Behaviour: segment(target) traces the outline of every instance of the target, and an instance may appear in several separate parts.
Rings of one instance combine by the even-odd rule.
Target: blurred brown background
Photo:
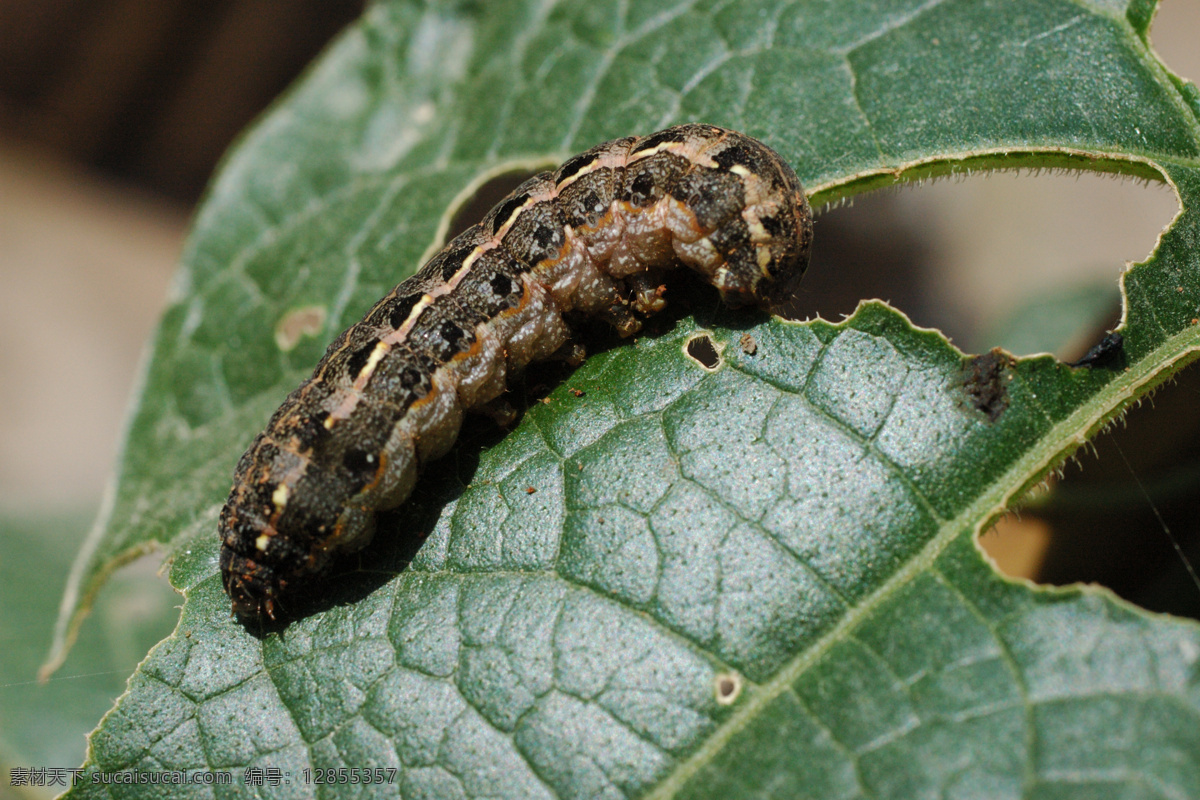
[[[157,319],[190,213],[216,162],[233,137],[288,85],[329,39],[361,12],[360,0],[0,0],[0,512],[95,508],[116,457],[120,426],[136,374],[137,359]],[[1024,174],[949,180],[860,198],[852,207],[826,211],[818,220],[817,254],[804,290],[807,310],[837,320],[862,298],[886,298],[920,324],[940,327],[966,350],[988,349],[986,330],[1023,296],[1076,282],[1089,275],[1114,284],[1125,262],[1143,259],[1176,211],[1175,197],[1167,187],[1097,176]],[[1200,78],[1200,2],[1166,0],[1154,26],[1154,44],[1165,62],[1184,77]],[[1031,575],[1045,545],[1045,534],[1036,532],[984,537],[1010,570]],[[1097,331],[1083,330],[1059,356],[1079,357]]]
[[[53,156],[109,175],[187,207],[194,203],[222,152],[241,129],[285,88],[336,32],[358,16],[362,0],[5,0],[0,3],[0,124],[6,137],[34,144]]]
[[[190,212],[228,143],[287,86],[333,36],[362,12],[362,0],[0,0],[0,508],[75,508],[96,504],[114,461],[119,430],[141,351],[162,305]]]

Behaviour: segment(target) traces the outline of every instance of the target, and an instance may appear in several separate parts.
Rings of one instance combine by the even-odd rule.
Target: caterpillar
[[[526,181],[334,340],[309,378],[287,397],[236,465],[233,487],[219,517],[221,577],[235,614],[244,620],[277,620],[283,597],[321,576],[336,556],[360,549],[372,540],[375,512],[397,506],[409,496],[422,465],[445,454],[456,440],[464,412],[497,404],[511,376],[530,363],[570,352],[571,322],[580,316],[600,318],[626,337],[639,331],[642,318],[663,308],[664,272],[682,264],[716,286],[726,304],[770,309],[792,294],[807,266],[812,235],[812,214],[797,176],[776,152],[748,135],[708,125],[690,124],[604,143]]]

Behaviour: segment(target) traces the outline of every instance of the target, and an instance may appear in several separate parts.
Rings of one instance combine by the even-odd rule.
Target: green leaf
[[[395,767],[396,786],[322,786],[321,796],[490,797],[1186,797],[1200,794],[1200,627],[1145,613],[1093,588],[1046,591],[1000,579],[975,549],[974,535],[1124,408],[1193,359],[1200,348],[1200,136],[1194,91],[1158,63],[1145,39],[1150,3],[1031,0],[868,3],[621,3],[508,3],[376,3],[230,155],[197,219],[130,430],[114,505],[79,569],[82,598],[122,554],[158,541],[172,550],[171,582],[186,598],[178,630],[153,650],[90,742],[88,775],[128,769],[229,770],[240,783],[245,766],[281,767],[291,782],[263,793],[305,796],[303,769]],[[817,205],[888,184],[967,169],[1071,167],[1168,181],[1183,209],[1150,258],[1124,275],[1126,368],[1072,369],[1051,358],[972,360],[883,304],[866,303],[845,323],[788,323],[719,311],[592,357],[501,441],[468,435],[399,512],[387,515],[360,569],[330,578],[324,603],[279,632],[259,636],[232,622],[217,572],[216,518],[237,456],[330,340],[438,245],[443,222],[469,186],[512,165],[547,164],[601,141],[703,119],[760,137],[793,163]],[[711,372],[685,354],[691,337],[709,336],[723,357]],[[71,796],[136,796],[138,788],[85,786]]]
[[[125,570],[117,574],[100,595],[93,624],[88,626],[58,674],[48,682],[38,682],[39,652],[47,643],[73,553],[88,522],[84,513],[61,512],[34,518],[7,510],[0,517],[0,685],[0,770],[5,777],[0,796],[8,798],[8,787],[15,782],[9,770],[74,766],[84,759],[86,736],[123,690],[129,674],[143,658],[147,650],[175,626],[177,595],[154,575],[154,568]],[[14,796],[51,797],[70,783],[69,774],[58,787],[23,788],[32,794]]]

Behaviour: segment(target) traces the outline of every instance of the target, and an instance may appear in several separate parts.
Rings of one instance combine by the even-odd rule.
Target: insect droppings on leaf
[[[962,387],[974,408],[988,417],[989,421],[996,422],[1009,406],[1008,384],[1011,379],[1011,368],[1017,363],[1013,356],[1000,348],[995,348],[989,352],[969,359],[963,371]]]

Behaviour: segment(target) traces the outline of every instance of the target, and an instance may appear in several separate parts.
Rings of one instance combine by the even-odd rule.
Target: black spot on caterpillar
[[[642,317],[663,308],[661,273],[685,265],[716,287],[727,304],[772,307],[792,294],[807,266],[812,235],[811,212],[795,172],[772,150],[749,136],[708,125],[682,125],[643,138],[629,137],[604,143],[524,183],[333,341],[310,378],[289,395],[237,464],[231,493],[220,515],[221,571],[235,614],[251,620],[276,619],[284,597],[323,572],[334,556],[360,549],[372,539],[375,512],[397,506],[409,496],[422,464],[445,454],[457,437],[463,413],[495,403],[516,371],[570,347],[566,313],[597,317],[626,337],[640,329]]]

